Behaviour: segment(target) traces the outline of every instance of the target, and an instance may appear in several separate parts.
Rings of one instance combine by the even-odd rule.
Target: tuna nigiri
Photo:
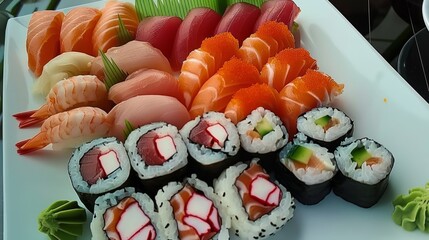
[[[236,58],[232,58],[231,60],[227,61],[219,71],[204,83],[193,101],[190,111],[191,117],[194,118],[208,111],[223,111],[231,99],[233,94],[238,90],[245,87],[251,86],[252,84],[260,82],[259,73],[257,69],[252,65]]]
[[[316,107],[329,104],[334,98],[342,93],[344,86],[345,85],[336,83],[330,76],[318,71],[309,69],[304,76],[296,78],[283,88],[280,93],[280,111],[279,116],[288,130],[289,136],[293,136],[297,131],[296,129],[297,119],[300,115]]]
[[[102,10],[102,14],[99,20],[95,26],[94,31],[92,38],[93,46],[93,53],[95,56],[98,55],[100,50],[104,52],[113,47],[119,46],[120,44],[118,36],[119,22],[119,16],[123,22],[125,27],[131,35],[134,38],[139,21],[135,9],[133,5],[129,3],[116,1],[109,1]]]
[[[64,13],[58,11],[46,10],[44,11],[38,11],[33,14],[30,20],[27,33],[26,46],[28,61],[28,67],[35,75],[37,78],[42,72],[43,66],[56,56],[60,54],[60,34],[62,22],[64,17]]]
[[[200,48],[196,50],[193,50],[184,62],[182,66],[181,73],[179,76],[179,88],[182,93],[185,100],[185,104],[188,108],[191,104],[193,99],[198,92],[200,88],[221,66],[235,54],[239,47],[237,39],[233,37],[230,33],[222,33],[213,37],[205,39],[202,43]]]
[[[61,52],[66,52],[73,51],[85,53],[90,55],[94,55],[92,44],[92,39],[94,28],[98,21],[101,16],[101,11],[97,9],[93,8],[85,7],[79,7],[71,10],[66,14],[61,27],[60,40],[61,48]]]
[[[295,45],[293,36],[286,25],[282,23],[270,21],[265,23],[260,26],[256,32],[246,39],[244,40],[242,45],[238,51],[237,56],[241,59],[252,64],[260,70],[267,63],[268,59],[276,54],[282,50],[288,48],[293,48]]]
[[[304,75],[308,69],[317,69],[316,60],[311,57],[308,51],[302,48],[293,49],[293,48],[283,50],[273,57],[269,59],[268,63],[263,66],[261,73],[261,80],[278,91],[282,90],[284,86],[297,77]]]
[[[300,9],[293,0],[268,0],[263,3],[261,7],[261,14],[254,26],[255,31],[264,23],[269,21],[273,21],[282,22],[288,26],[290,30],[291,29],[294,21],[300,12]]]
[[[266,84],[254,84],[252,86],[238,90],[233,96],[231,100],[226,107],[225,112],[225,116],[231,120],[235,124],[247,117],[252,111],[259,107],[262,107],[271,111],[277,114],[277,107],[279,99],[279,93],[275,89],[271,87]]]

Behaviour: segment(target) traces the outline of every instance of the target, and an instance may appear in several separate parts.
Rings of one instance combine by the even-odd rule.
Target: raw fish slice
[[[161,51],[155,48],[150,44],[146,42],[137,41],[133,40],[119,47],[114,47],[110,49],[106,52],[106,56],[114,61],[118,66],[121,69],[127,73],[131,74],[132,73],[143,68],[155,69],[171,73],[170,65],[167,58],[163,55]],[[105,79],[104,72],[104,67],[101,56],[98,56],[92,61],[91,65],[90,74],[96,75],[99,79],[103,80]]]
[[[252,86],[238,90],[233,96],[231,100],[226,107],[225,112],[225,116],[231,120],[235,124],[244,119],[254,110],[259,107],[262,107],[273,112],[277,114],[277,110],[279,98],[279,93],[275,89],[271,87],[266,84],[254,84]]]
[[[154,69],[142,69],[135,72],[128,76],[126,80],[118,83],[112,86],[109,90],[108,98],[117,104],[126,100],[133,97],[141,95],[160,95],[171,96],[180,99],[181,95],[179,91],[177,79],[169,73]]]
[[[262,4],[261,9],[261,14],[254,26],[254,31],[256,31],[260,26],[266,22],[271,21],[283,22],[285,24],[291,29],[294,21],[300,12],[300,8],[296,5],[294,1],[290,0],[268,0]]]
[[[172,50],[170,61],[172,66],[173,70],[179,70],[181,67],[183,62],[187,57],[192,50],[197,49],[205,38],[213,36],[214,31],[217,25],[221,18],[221,16],[217,13],[211,9],[207,8],[195,8],[190,11],[185,18],[181,24],[177,32]]]
[[[116,105],[108,114],[108,120],[113,123],[112,127],[110,130],[110,135],[114,136],[123,141],[125,137],[123,133],[124,129],[126,129],[125,122],[126,120],[131,123],[133,127],[137,127],[154,122],[165,122],[173,125],[180,129],[186,122],[190,121],[190,117],[186,107],[175,98],[169,96],[153,95],[145,95],[141,96],[138,96],[131,98]]]
[[[230,32],[238,40],[240,44],[248,37],[254,32],[253,27],[261,13],[260,9],[254,5],[246,3],[237,3],[228,7],[225,12],[215,31],[215,35],[224,32]]]
[[[293,48],[295,44],[293,35],[285,24],[271,21],[265,23],[260,26],[256,32],[246,39],[244,41],[237,53],[237,57],[247,62],[252,64],[260,70],[267,63],[268,59],[276,54],[282,50],[288,48]]]
[[[289,49],[285,49],[280,52],[275,56],[269,59],[268,63],[264,65],[264,66],[261,72],[261,80],[278,91],[282,90],[284,86],[297,77],[304,75],[308,69],[317,69],[316,60],[311,57],[308,51],[302,48],[295,49],[291,48]]]
[[[182,22],[182,21],[179,17],[171,16],[156,16],[152,17],[144,18],[139,24],[137,30],[136,36],[136,40],[150,43],[154,47],[159,49],[163,53],[165,57],[170,58],[172,48],[177,31]]]
[[[92,39],[94,28],[101,16],[101,11],[97,9],[93,8],[85,7],[79,7],[71,10],[65,16],[61,29],[60,38],[61,52],[67,52],[72,51],[85,53],[91,55],[93,55]]]
[[[44,11],[38,11],[33,14],[30,20],[27,32],[26,46],[28,61],[28,67],[35,75],[37,78],[42,72],[43,66],[56,56],[60,54],[60,34],[62,22],[64,17],[64,13],[57,11],[46,10]]]
[[[345,85],[336,83],[330,76],[315,70],[310,69],[304,76],[296,78],[283,88],[280,93],[280,109],[279,116],[286,127],[291,137],[297,132],[296,126],[298,117],[305,112],[309,111],[311,109],[319,106],[328,105],[334,98],[342,93],[344,86]]]
[[[194,99],[190,111],[191,117],[194,118],[203,114],[208,111],[218,111],[223,112],[225,108],[231,99],[233,94],[242,88],[244,88],[256,83],[260,82],[258,70],[252,65],[236,58],[233,58],[226,62],[218,72],[205,82]]]
[[[205,39],[199,49],[192,51],[182,65],[181,73],[179,76],[179,88],[182,93],[185,100],[185,106],[190,107],[193,99],[196,95],[201,87],[222,65],[234,55],[238,49],[238,41],[229,33],[222,33],[210,38]]]
[[[100,50],[104,52],[113,47],[119,46],[120,44],[118,36],[119,22],[119,16],[124,24],[124,25],[131,35],[133,37],[135,37],[136,30],[139,22],[137,16],[134,6],[130,3],[113,1],[109,1],[102,10],[102,14],[99,20],[95,26],[94,31],[92,38],[93,46],[93,55],[96,56],[98,55]]]

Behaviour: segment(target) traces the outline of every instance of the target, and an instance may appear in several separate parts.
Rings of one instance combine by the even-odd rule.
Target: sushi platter
[[[238,119],[231,117],[229,103],[224,113],[211,113],[203,114],[204,110],[193,106],[197,99],[207,105],[215,102],[199,95],[206,84],[190,95],[194,100],[176,98],[177,92],[168,92],[169,97],[151,95],[120,99],[114,109],[145,109],[157,119],[171,118],[172,114],[181,115],[171,123],[150,123],[134,130],[130,122],[118,113],[115,129],[101,123],[97,127],[103,132],[130,130],[120,142],[113,137],[94,140],[74,149],[56,150],[51,147],[29,146],[27,139],[39,133],[39,128],[22,128],[12,115],[41,107],[45,99],[33,94],[34,75],[27,64],[26,38],[31,15],[10,19],[6,31],[4,72],[3,143],[4,214],[3,221],[3,239],[47,239],[39,230],[38,219],[40,213],[53,202],[60,200],[77,201],[79,205],[88,209],[82,235],[77,239],[91,239],[91,235],[103,238],[105,229],[100,228],[106,220],[100,217],[112,209],[111,203],[125,196],[135,196],[131,202],[124,203],[128,208],[138,203],[151,211],[147,217],[142,209],[138,209],[150,223],[141,223],[139,230],[130,230],[119,222],[112,234],[131,235],[126,239],[145,235],[149,239],[169,234],[169,238],[182,233],[171,226],[187,226],[201,237],[215,237],[233,239],[266,237],[265,232],[272,233],[267,239],[402,239],[428,239],[428,234],[421,231],[406,231],[391,220],[394,209],[392,202],[397,196],[429,182],[427,159],[423,156],[429,156],[429,106],[372,47],[360,33],[326,0],[311,1],[294,0],[300,11],[295,21],[299,26],[299,43],[317,62],[317,69],[330,77],[309,69],[306,74],[307,79],[313,77],[330,84],[330,108],[320,110],[342,116],[340,121],[353,122],[343,132],[361,140],[344,144],[335,154],[336,160],[353,155],[353,164],[366,167],[383,163],[387,166],[379,175],[380,184],[364,193],[349,191],[346,181],[352,186],[356,183],[343,172],[351,166],[328,159],[321,162],[330,172],[326,176],[331,179],[336,174],[342,178],[332,192],[330,183],[324,186],[323,194],[301,195],[300,188],[313,189],[307,185],[295,185],[288,182],[297,179],[291,169],[301,166],[288,158],[307,163],[312,159],[302,160],[303,156],[316,152],[334,157],[326,148],[314,147],[314,143],[287,142],[289,127],[284,127],[276,115],[269,120],[283,127],[276,130],[284,139],[276,144],[275,152],[286,146],[279,156],[289,162],[281,165],[289,175],[279,180],[284,186],[271,182],[268,174],[263,172],[262,167],[276,171],[280,171],[262,160],[260,166],[253,161],[248,165],[238,164],[223,171],[226,167],[217,163],[224,153],[232,158],[239,152],[241,127],[246,134],[254,128],[260,138],[275,130],[271,127],[268,131],[265,122],[249,127],[242,123],[272,112],[259,108],[252,112],[252,117]],[[238,78],[249,79],[254,68],[256,76],[253,86],[243,84],[246,91],[239,90],[234,97],[258,93],[260,98],[276,96],[267,84],[257,84],[262,66],[250,68],[242,61],[233,56],[214,76],[227,79],[228,74],[237,68],[245,72]],[[95,198],[102,194],[82,187],[92,181],[91,186],[117,175],[121,182],[117,187],[128,186],[128,173],[131,168],[136,170],[146,194],[134,193],[134,189],[127,188]],[[206,171],[204,166],[211,165],[215,173],[202,174],[198,180],[193,174],[182,183],[174,182],[165,185],[156,169],[168,160],[173,171],[183,180],[189,160],[197,173]],[[146,61],[153,72],[172,72],[167,59],[149,44],[132,41],[124,45],[131,53],[135,48],[149,49],[147,55],[160,61]],[[94,150],[102,169],[103,177],[94,179],[83,171],[82,164],[92,165],[85,155]],[[256,222],[260,219],[267,220],[267,216],[255,216],[240,210],[245,204],[263,204],[271,221]],[[325,125],[334,117],[315,111],[308,115],[309,123],[318,121]],[[209,157],[200,143],[201,131],[210,136],[210,147],[214,149]],[[105,112],[83,107],[72,110],[74,114],[94,114],[93,120]],[[239,204],[229,195],[238,193],[237,187],[241,194],[248,194],[253,202]],[[382,150],[383,160],[372,158],[363,145]],[[93,8],[102,9],[108,1],[100,1],[84,5]],[[155,147],[151,149],[142,144],[150,134]],[[176,84],[174,77],[163,76],[164,83]],[[103,76],[102,68],[107,62],[100,59],[98,72]],[[205,183],[218,176],[211,188]],[[43,76],[41,66],[31,68]],[[223,41],[231,40],[230,36],[219,34]],[[138,55],[130,61],[145,61]],[[246,151],[250,152],[256,147],[245,145]],[[143,161],[146,156],[152,157],[150,164]],[[155,70],[158,63],[168,68]],[[124,162],[118,159],[120,151],[122,159],[134,159]],[[245,180],[243,172],[254,178]],[[113,61],[110,69],[119,68]],[[56,203],[66,207],[67,201]],[[119,0],[133,4],[134,0]],[[94,81],[85,77],[79,81]],[[159,107],[168,105],[170,111]],[[283,84],[277,91],[283,93]],[[175,204],[186,199],[183,205]],[[146,99],[145,106],[139,103]],[[374,181],[370,178],[359,181]],[[298,120],[298,131],[302,127]],[[356,160],[363,155],[364,160]],[[233,158],[238,161],[251,161]],[[72,208],[79,209],[74,203]],[[354,154],[359,149],[359,156]],[[365,196],[362,201],[357,198]]]

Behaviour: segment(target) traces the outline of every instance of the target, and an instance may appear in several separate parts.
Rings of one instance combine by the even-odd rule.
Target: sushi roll
[[[142,186],[142,190],[151,196],[155,195],[157,190],[166,184],[171,181],[182,179],[187,172],[188,155],[186,146],[176,127],[170,124],[162,122],[157,122],[151,124],[145,125],[134,130],[129,134],[124,144],[129,156],[132,167],[137,174],[140,180],[138,184]]]
[[[341,142],[347,138],[352,136],[354,127],[353,122],[346,114],[339,110],[334,108],[328,107],[318,107],[320,108],[315,108],[299,117],[297,120],[297,127],[298,131],[304,134],[316,143],[322,146],[328,148],[332,153]]]
[[[115,138],[112,137],[108,138],[100,138],[84,144],[74,150],[68,164],[68,171],[71,181],[73,187],[82,202],[89,211],[93,212],[94,203],[97,197],[108,192],[111,192],[124,187],[131,186],[130,169],[130,162],[126,151],[122,143]]]
[[[293,198],[289,192],[282,186],[276,182],[272,181],[269,176],[257,162],[257,160],[253,160],[249,164],[238,164],[227,169],[214,181],[214,186],[216,194],[220,197],[220,202],[222,206],[222,211],[225,211],[231,218],[231,224],[232,232],[237,236],[243,239],[264,239],[274,234],[288,221],[293,217],[295,207]]]
[[[335,159],[337,163],[339,171],[334,180],[333,189],[334,193],[346,200],[361,207],[368,208],[376,204],[383,194],[388,184],[388,179],[394,164],[394,158],[391,152],[374,140],[366,138],[362,138],[349,143],[345,143],[337,148],[335,152]]]
[[[159,216],[155,209],[155,205],[151,198],[146,194],[135,192],[134,188],[123,188],[112,193],[108,193],[97,198],[95,204],[94,214],[90,225],[92,236],[92,240],[125,239],[164,240],[165,238],[160,225]]]
[[[332,189],[332,180],[337,171],[336,165],[334,159],[334,155],[328,151],[328,149],[314,143],[301,142],[299,139],[294,139],[294,141],[286,145],[282,150],[279,155],[278,167],[276,173],[277,178],[292,194],[301,204],[310,205],[317,204],[329,194]]]
[[[209,112],[201,116],[199,116],[185,124],[180,131],[186,145],[191,156],[192,171],[198,175],[203,180],[209,183],[221,173],[226,168],[231,165],[235,164],[237,160],[236,156],[240,148],[240,142],[236,126],[222,113],[216,112]]]
[[[182,182],[172,182],[160,189],[155,197],[161,219],[162,224],[166,239],[229,239],[230,218],[219,210],[220,206],[218,197],[214,192],[212,187],[210,187],[204,182],[196,178],[195,173],[191,177],[186,179]]]

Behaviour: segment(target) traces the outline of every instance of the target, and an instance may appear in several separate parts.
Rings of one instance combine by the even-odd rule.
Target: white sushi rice
[[[236,180],[245,169],[247,169],[248,165],[240,163],[227,169],[214,182],[214,188],[217,195],[219,196],[222,208],[220,209],[226,214],[231,217],[231,227],[233,233],[243,239],[265,239],[281,229],[287,221],[293,217],[295,207],[294,201],[290,193],[281,185],[276,180],[275,184],[279,187],[282,192],[282,198],[278,207],[254,221],[249,220],[248,215],[244,207],[238,190],[235,184]]]
[[[302,132],[311,138],[327,142],[333,141],[346,134],[353,126],[351,119],[342,112],[336,109],[329,107],[321,107],[312,110],[299,117],[297,121],[297,128],[299,132]],[[325,132],[322,126],[316,124],[315,120],[325,116],[328,115],[332,118],[339,120],[339,124],[335,125],[330,128]]]
[[[312,185],[324,182],[330,179],[334,176],[336,172],[335,167],[335,163],[331,160],[334,159],[334,155],[325,148],[318,145],[318,144],[295,141],[296,142],[287,144],[285,148],[280,152],[280,160],[283,165],[288,169],[301,181],[308,185]],[[324,162],[327,167],[326,171],[310,167],[297,169],[293,163],[293,160],[288,159],[286,156],[290,150],[295,144],[298,144],[312,150],[314,155],[320,160]]]
[[[158,122],[146,125],[145,125],[132,131],[127,138],[124,144],[129,156],[131,164],[133,168],[138,174],[141,179],[149,179],[160,176],[166,175],[186,166],[188,161],[187,159],[188,153],[184,142],[176,127],[172,125],[162,122]],[[154,131],[161,137],[169,135],[173,140],[177,152],[172,156],[172,158],[165,162],[161,165],[148,165],[143,161],[142,156],[138,153],[137,149],[137,145],[140,138],[150,131]]]
[[[155,197],[156,203],[158,207],[160,217],[166,238],[173,240],[179,240],[179,234],[178,230],[177,223],[174,216],[173,208],[170,203],[170,201],[173,197],[176,194],[182,189],[184,188],[187,183],[197,190],[202,192],[204,195],[206,197],[212,201],[218,211],[219,215],[221,219],[221,228],[218,234],[213,237],[213,239],[223,240],[225,239],[229,239],[229,230],[231,223],[230,218],[221,208],[219,197],[215,194],[213,188],[208,186],[206,183],[196,178],[195,173],[189,178],[185,179],[184,183],[175,182],[171,182],[159,190]]]
[[[144,213],[151,219],[151,223],[155,228],[157,236],[156,239],[161,240],[165,239],[158,213],[155,210],[155,205],[151,198],[147,195],[142,193],[136,193],[134,189],[130,187],[128,188],[121,189],[112,193],[108,193],[97,198],[95,204],[93,217],[90,225],[92,236],[92,240],[108,240],[108,236],[104,230],[105,225],[104,218],[104,214],[106,210],[120,203],[123,198],[130,197],[136,199]]]
[[[335,158],[339,169],[343,175],[351,178],[356,181],[371,185],[376,184],[386,177],[391,171],[393,164],[393,157],[391,153],[385,148],[379,144],[372,140],[365,138],[354,141],[347,145],[343,145],[338,147],[335,152]],[[357,164],[354,160],[353,162],[351,153],[356,147],[360,147],[364,146],[367,151],[374,157],[378,157],[382,159],[381,163],[375,164],[374,163],[371,167],[364,162],[361,167],[362,168],[357,168]]]
[[[226,159],[231,156],[235,156],[238,152],[240,147],[240,141],[237,129],[235,125],[228,119],[227,119],[223,113],[215,112],[208,112],[201,117],[199,116],[185,124],[180,131],[180,135],[181,134],[190,154],[195,160],[204,165],[208,165],[219,162]],[[190,132],[203,120],[207,121],[210,124],[216,124],[218,123],[224,127],[228,135],[223,147],[219,150],[215,150],[193,142],[189,138]]]
[[[251,114],[247,116],[247,118],[239,122],[237,125],[238,132],[240,137],[241,145],[247,152],[264,154],[265,153],[273,152],[285,146],[288,140],[288,134],[286,129],[279,117],[272,112],[261,107],[259,107],[252,111]],[[254,130],[257,125],[264,118],[273,126],[273,130],[261,138],[251,138],[247,133]]]
[[[126,151],[122,143],[113,137],[108,138],[100,138],[84,144],[75,150],[72,155],[68,165],[68,169],[72,184],[76,191],[82,193],[99,194],[119,187],[128,179],[130,172],[130,162]],[[120,163],[120,169],[113,172],[105,179],[98,179],[95,184],[89,185],[83,178],[80,171],[80,161],[86,153],[96,147],[103,151],[113,150],[116,154]]]

